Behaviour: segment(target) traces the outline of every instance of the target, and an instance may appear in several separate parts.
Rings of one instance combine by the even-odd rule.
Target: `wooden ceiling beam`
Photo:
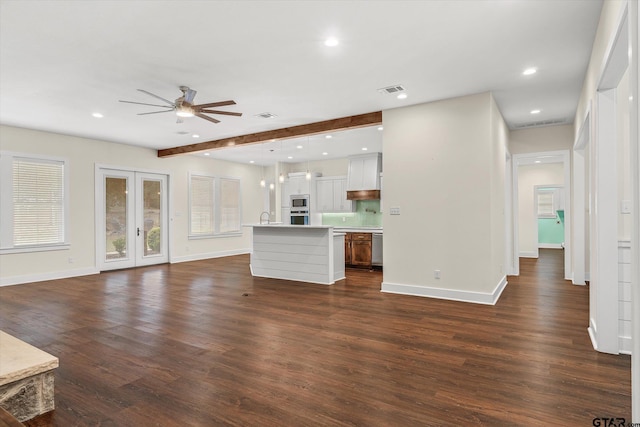
[[[313,123],[244,135],[171,148],[158,150],[158,157],[166,157],[184,154],[188,154],[216,149],[227,148],[247,144],[251,144],[274,140],[279,140],[324,133],[326,132],[350,129],[375,125],[382,123],[382,111],[334,119]]]

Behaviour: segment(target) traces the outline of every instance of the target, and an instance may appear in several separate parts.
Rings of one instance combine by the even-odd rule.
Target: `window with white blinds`
[[[210,237],[218,235],[232,235],[241,233],[241,187],[239,179],[195,174],[190,174],[189,181],[189,236],[193,238],[202,237]]]
[[[194,236],[211,235],[214,233],[214,198],[215,178],[206,176],[192,175],[190,179],[190,235]]]
[[[225,233],[240,232],[241,223],[240,210],[240,180],[234,179],[222,178],[220,181],[220,205],[221,209],[220,216],[220,233]]]
[[[537,216],[540,218],[555,218],[556,214],[554,206],[554,192],[551,191],[547,192],[540,191],[537,195]]]
[[[66,244],[66,218],[67,214],[66,191],[66,166],[64,160],[23,156],[9,153],[2,153],[1,164],[3,169],[2,178],[3,205],[0,211],[4,220],[0,221],[2,249],[14,250],[62,245]]]

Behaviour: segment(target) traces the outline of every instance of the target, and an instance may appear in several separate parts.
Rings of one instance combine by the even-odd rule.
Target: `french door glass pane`
[[[161,182],[154,180],[143,180],[143,207],[144,229],[144,256],[160,254],[161,248]]]
[[[127,248],[127,178],[121,178],[107,177],[105,181],[106,186],[105,191],[105,236],[106,248],[105,252],[107,260],[126,258]]]

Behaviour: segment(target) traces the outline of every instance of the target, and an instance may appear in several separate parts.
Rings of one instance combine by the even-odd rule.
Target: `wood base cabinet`
[[[345,264],[351,266],[368,268],[372,267],[372,233],[348,233],[345,237]]]

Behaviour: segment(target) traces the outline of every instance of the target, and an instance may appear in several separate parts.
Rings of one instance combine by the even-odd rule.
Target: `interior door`
[[[98,213],[97,252],[100,271],[168,262],[167,204],[167,175],[152,174],[110,169],[100,169],[97,189],[98,199],[97,211]]]

